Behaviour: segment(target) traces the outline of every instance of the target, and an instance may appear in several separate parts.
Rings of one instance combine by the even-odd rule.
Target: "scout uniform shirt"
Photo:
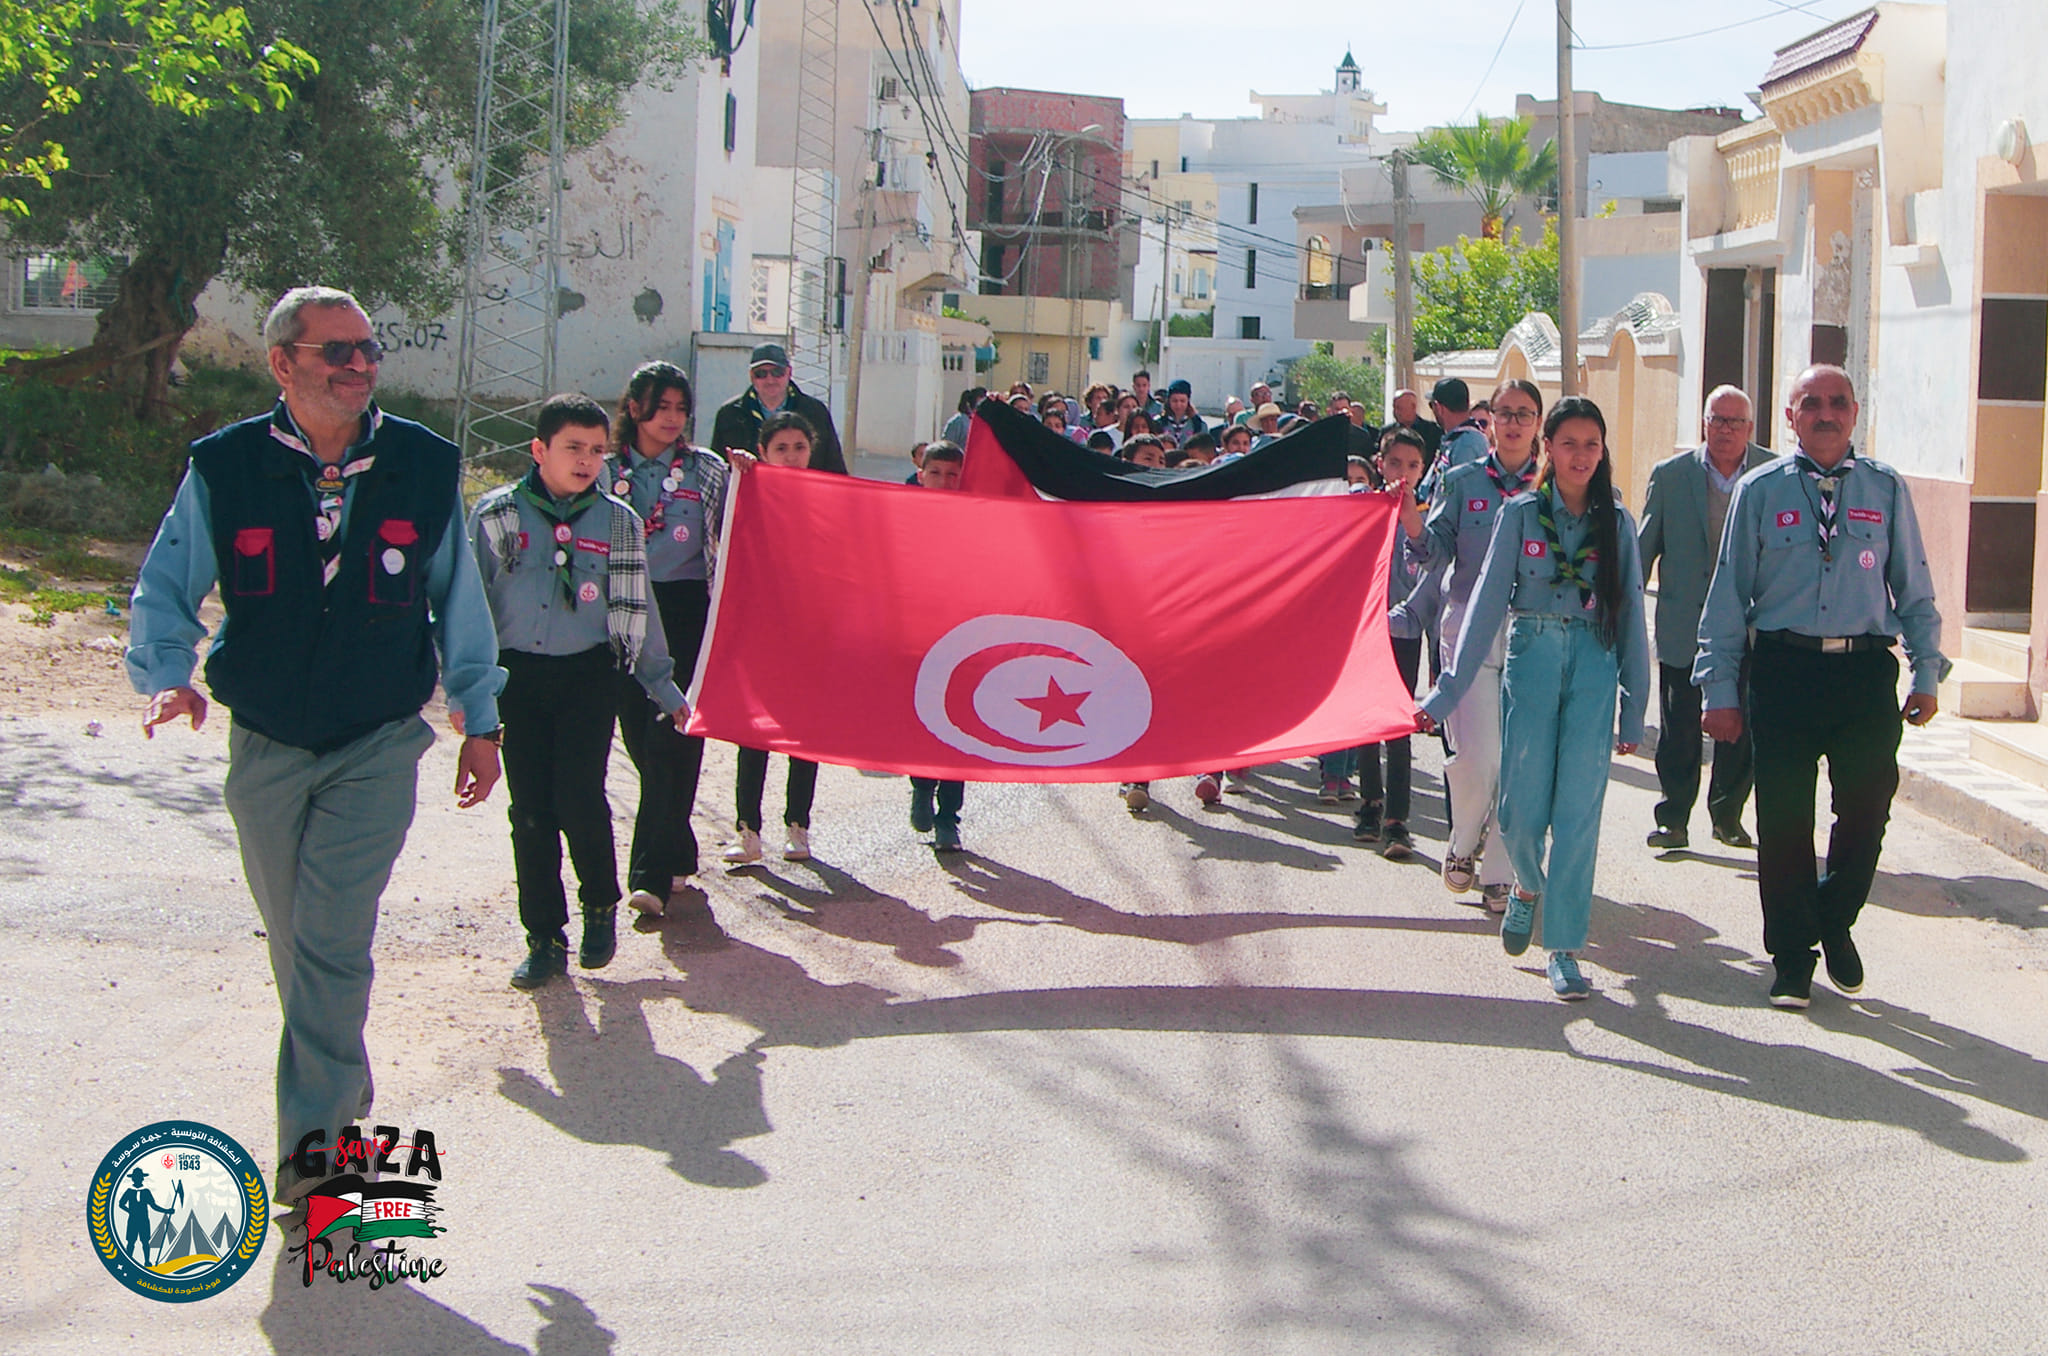
[[[1442,648],[1448,658],[1485,558],[1495,522],[1504,499],[1527,488],[1534,478],[1537,460],[1533,452],[1517,472],[1508,472],[1490,451],[1482,459],[1453,467],[1443,478],[1431,500],[1423,537],[1418,541],[1404,537],[1404,551],[1419,558],[1424,570],[1441,570]]]
[[[613,514],[629,510],[622,500],[598,492],[578,514],[556,524],[512,485],[494,488],[478,501],[469,526],[501,650],[533,655],[562,656],[581,654],[601,646],[613,648],[609,627],[609,579]],[[656,608],[646,612],[646,633],[631,672],[665,715],[672,716],[684,703]],[[516,530],[502,534],[495,549],[483,523],[507,498],[517,509]]]
[[[1751,632],[1790,631],[1811,637],[1902,636],[1916,693],[1933,695],[1951,665],[1939,650],[1940,623],[1930,571],[1907,488],[1889,465],[1855,456],[1852,450],[1829,476],[1802,454],[1778,459],[1747,473],[1737,485],[1700,625],[1694,682],[1704,690],[1707,710],[1738,707],[1738,679]],[[1833,480],[1831,507],[1823,495],[1823,480]]]
[[[679,443],[652,459],[633,450],[607,457],[600,486],[628,503],[644,522],[649,578],[655,582],[708,581],[715,563],[717,534],[720,530],[728,468],[719,454]]]
[[[1421,709],[1441,722],[1468,691],[1509,613],[1593,620],[1590,586],[1595,573],[1610,566],[1595,555],[1579,560],[1591,537],[1592,512],[1574,517],[1559,501],[1554,509],[1555,550],[1539,516],[1539,494],[1527,491],[1506,501],[1498,515],[1477,586],[1473,589],[1451,661]],[[1641,744],[1648,698],[1650,665],[1636,527],[1626,509],[1617,505],[1617,543],[1623,591],[1615,631],[1621,700],[1618,741]],[[1562,577],[1556,561],[1558,552],[1577,564],[1587,588]]]

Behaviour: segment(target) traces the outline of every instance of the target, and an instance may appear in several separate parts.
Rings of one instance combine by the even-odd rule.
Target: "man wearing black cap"
[[[1491,448],[1487,435],[1471,422],[1470,393],[1466,382],[1456,377],[1446,377],[1439,380],[1432,389],[1430,400],[1432,411],[1443,431],[1431,469],[1425,483],[1432,494],[1446,472],[1455,466],[1484,460]]]
[[[723,454],[735,449],[754,452],[762,420],[772,414],[788,412],[802,416],[817,433],[812,466],[846,475],[846,463],[828,406],[804,392],[793,382],[788,355],[781,345],[769,343],[754,348],[750,364],[750,388],[718,409],[711,438],[711,448]]]

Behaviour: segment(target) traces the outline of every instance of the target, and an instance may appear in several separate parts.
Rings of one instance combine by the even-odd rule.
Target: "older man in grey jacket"
[[[1774,455],[1753,442],[1753,404],[1742,390],[1725,384],[1708,394],[1701,446],[1658,463],[1651,473],[1638,540],[1646,582],[1654,565],[1658,573],[1656,632],[1660,678],[1660,727],[1655,761],[1663,798],[1654,809],[1658,828],[1647,836],[1647,845],[1665,852],[1689,847],[1688,823],[1698,794],[1702,756],[1701,693],[1692,680],[1698,628],[1735,483]],[[1716,841],[1744,849],[1755,845],[1740,821],[1754,781],[1751,750],[1747,731],[1737,742],[1715,744],[1707,803]]]

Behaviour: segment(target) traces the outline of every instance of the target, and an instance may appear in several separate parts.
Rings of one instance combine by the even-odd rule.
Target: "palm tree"
[[[1412,162],[1428,167],[1443,185],[1464,190],[1482,209],[1482,231],[1486,239],[1499,239],[1516,198],[1548,192],[1558,172],[1556,145],[1551,141],[1532,152],[1529,142],[1530,120],[1519,117],[1489,119],[1481,112],[1472,123],[1431,129],[1420,137],[1409,153]]]

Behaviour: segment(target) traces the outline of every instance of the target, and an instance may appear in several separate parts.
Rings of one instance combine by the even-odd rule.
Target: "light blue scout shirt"
[[[711,574],[721,522],[728,467],[723,458],[713,452],[679,443],[656,458],[646,458],[635,449],[625,452],[623,471],[617,456],[607,458],[600,486],[626,501],[643,520],[650,581],[707,580]]]
[[[498,487],[481,498],[471,516],[469,530],[501,649],[535,655],[568,656],[611,644],[608,622],[610,536],[612,515],[620,501],[601,493],[568,523],[572,540],[558,545],[551,522],[513,486]],[[647,608],[646,634],[632,673],[665,715],[672,716],[685,702],[674,678],[674,662],[667,648],[658,608]],[[482,530],[481,516],[496,499],[511,497],[518,510],[517,536],[508,538],[510,553],[502,560],[490,548]],[[569,552],[570,580],[579,600],[572,608],[563,594],[552,559],[557,548]],[[591,694],[593,700],[611,701],[609,692]]]
[[[1453,641],[1478,578],[1502,502],[1532,481],[1536,462],[1533,453],[1518,473],[1508,473],[1490,450],[1479,460],[1452,467],[1431,499],[1422,540],[1404,538],[1405,551],[1417,557],[1426,569],[1440,571],[1445,642]]]
[[[1445,431],[1424,480],[1423,487],[1433,502],[1437,497],[1436,491],[1455,468],[1485,460],[1491,454],[1491,447],[1486,434],[1470,423],[1463,423]]]
[[[1451,662],[1421,708],[1439,723],[1457,706],[1484,663],[1509,612],[1593,620],[1577,585],[1560,578],[1552,551],[1538,517],[1538,495],[1528,491],[1506,501],[1497,517],[1476,588],[1472,593]],[[1617,664],[1621,697],[1617,742],[1641,744],[1649,691],[1650,662],[1636,526],[1626,509],[1618,506],[1617,543],[1623,589],[1620,615],[1616,619]],[[1554,516],[1560,548],[1571,558],[1585,545],[1592,527],[1591,513],[1574,517],[1559,502]],[[1589,580],[1608,563],[1594,558],[1581,567]]]
[[[1940,622],[1931,575],[1907,486],[1890,466],[1853,455],[1836,468],[1836,534],[1823,557],[1817,519],[1821,494],[1809,472],[1820,469],[1801,454],[1774,460],[1748,473],[1737,485],[1702,616],[1693,681],[1703,689],[1707,710],[1738,707],[1738,676],[1751,631],[1790,631],[1813,637],[1902,636],[1917,694],[1934,695],[1951,666],[1939,649]]]
[[[205,628],[198,616],[199,606],[217,583],[218,559],[214,545],[209,494],[203,479],[189,466],[138,578],[131,604],[130,644],[125,657],[128,676],[136,691],[151,696],[171,688],[190,686]],[[498,642],[457,499],[452,521],[427,565],[425,580],[431,627],[440,660],[441,683],[451,709],[461,712],[467,732],[486,735],[499,727],[496,700],[506,676],[496,663]],[[350,478],[344,487],[340,534],[344,539],[359,478]],[[314,490],[308,485],[309,513],[315,510]]]

